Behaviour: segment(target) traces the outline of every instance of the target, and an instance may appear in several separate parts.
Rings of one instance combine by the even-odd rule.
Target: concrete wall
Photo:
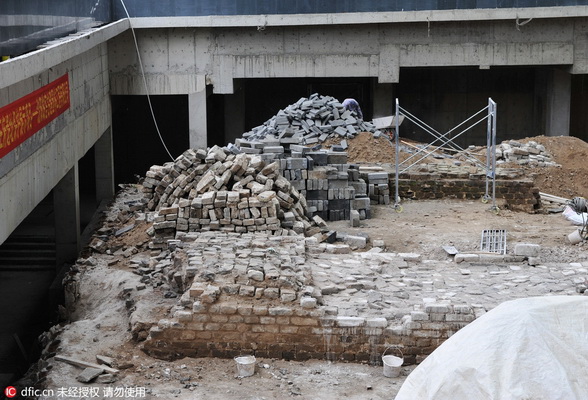
[[[213,106],[204,94],[208,85],[214,94],[228,95],[238,92],[238,80],[259,80],[271,78],[327,79],[373,79],[373,84],[367,85],[370,104],[361,104],[372,116],[391,115],[394,96],[409,96],[403,104],[418,113],[418,103],[412,105],[409,100],[429,101],[443,99],[446,114],[419,113],[441,131],[456,125],[484,106],[491,95],[499,97],[502,113],[499,122],[502,138],[513,138],[533,134],[566,135],[570,124],[570,74],[588,73],[588,55],[584,51],[588,43],[588,7],[563,7],[559,8],[433,11],[428,12],[332,14],[267,16],[140,18],[133,19],[150,94],[190,94],[190,110],[204,116],[203,107]],[[146,94],[131,33],[126,32],[109,43],[112,94]],[[201,117],[191,119],[189,136],[192,147],[206,145],[206,132],[224,130],[225,140],[239,134],[238,127],[251,128],[244,115],[228,114],[232,105],[230,101],[217,111],[224,114],[224,127],[218,125],[222,118],[206,121]],[[439,82],[457,76],[456,82],[444,82],[449,91],[430,94],[433,88],[425,88],[421,93],[403,89],[404,75],[411,76],[424,67],[432,69],[454,68],[454,73],[439,74]],[[509,91],[508,82],[529,71],[506,70],[499,67],[529,68],[533,66],[546,69],[521,92],[519,84]],[[456,68],[468,67],[481,72],[467,74],[472,77],[487,76],[484,80],[472,79],[466,90],[477,95],[463,97],[464,80]],[[274,104],[274,112],[288,104]],[[245,107],[256,108],[255,104],[246,100]]]
[[[70,94],[70,108],[6,156],[0,159],[0,213],[2,220],[0,227],[0,242],[1,244],[43,198],[56,186],[69,171],[76,167],[78,161],[110,127],[111,119],[109,88],[107,39],[128,27],[127,21],[85,35],[77,40],[71,39],[44,49],[0,64],[1,85],[0,90],[0,106],[6,105],[30,93],[64,74],[69,74]]]
[[[234,27],[177,27],[166,29],[153,28],[136,30],[150,90],[153,94],[173,94],[200,91],[203,83],[214,84],[214,93],[233,93],[233,78],[301,77],[377,77],[379,83],[394,83],[400,80],[400,68],[409,67],[473,66],[487,68],[502,66],[545,65],[566,65],[578,72],[588,70],[588,64],[582,53],[573,51],[584,46],[586,18],[578,19],[536,19],[521,27],[513,20],[457,21],[441,21],[417,23],[333,25],[304,26],[286,25],[276,26],[264,25],[264,21],[244,21]],[[113,40],[110,48],[112,91],[117,94],[144,94],[133,43],[128,33]],[[168,23],[186,23],[182,20],[173,20]],[[138,25],[149,26],[144,20]],[[298,23],[304,24],[302,16]]]

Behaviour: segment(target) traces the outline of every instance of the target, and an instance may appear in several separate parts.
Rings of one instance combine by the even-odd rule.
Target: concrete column
[[[80,231],[79,182],[77,164],[77,162],[66,174],[55,187],[53,191],[55,222],[56,257],[58,269],[63,263],[75,261],[79,253]]]
[[[234,89],[234,94],[228,94],[224,95],[224,111],[225,143],[234,143],[236,138],[240,138],[245,131],[245,95],[243,86],[239,80],[235,80]]]
[[[203,90],[194,93],[188,94],[189,129],[189,144],[191,148],[207,148],[207,100],[206,89],[204,86]]]
[[[548,78],[546,84],[546,114],[545,119],[546,123],[545,132],[546,136],[569,136],[571,101],[571,76],[568,72],[554,68],[548,74]]]
[[[373,89],[373,118],[377,118],[381,117],[394,115],[395,111],[395,107],[394,90],[392,83],[379,83],[375,82]]]
[[[94,145],[96,184],[96,198],[98,205],[103,200],[113,198],[115,193],[114,170],[112,134],[112,129],[110,126],[102,135]]]

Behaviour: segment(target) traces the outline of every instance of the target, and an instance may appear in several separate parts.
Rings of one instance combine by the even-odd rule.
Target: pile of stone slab
[[[363,166],[359,168],[360,178],[367,183],[366,184],[367,194],[370,200],[371,204],[383,204],[387,205],[390,204],[390,190],[388,173],[383,168],[376,166]]]
[[[343,152],[332,152],[310,151],[304,153],[305,158],[286,157],[280,161],[282,174],[306,199],[309,213],[309,217],[318,216],[325,220],[333,221],[350,219],[351,211],[356,210],[362,220],[370,217],[370,199],[368,195],[368,186],[357,165],[347,163],[347,154]]]
[[[307,216],[308,212],[306,200],[290,182],[281,175],[279,160],[269,163],[265,162],[258,156],[241,153],[236,155],[225,149],[215,146],[207,150],[187,150],[173,162],[160,166],[151,166],[143,182],[143,191],[148,200],[147,209],[156,212],[153,222],[153,234],[160,239],[159,243],[164,244],[166,240],[173,239],[178,232],[184,232],[217,230],[225,232],[265,232],[278,235],[303,234],[310,236],[320,233],[321,229],[318,225],[327,225],[318,216],[311,221]]]
[[[496,149],[496,159],[498,164],[509,162],[514,162],[521,165],[527,165],[535,167],[542,167],[557,166],[558,164],[553,161],[543,145],[541,145],[534,141],[530,141],[526,143],[523,143],[513,140],[502,142]]]
[[[309,145],[322,143],[330,137],[353,138],[358,132],[370,132],[374,134],[380,134],[373,124],[359,118],[355,111],[346,110],[338,100],[332,97],[314,94],[307,98],[301,98],[295,103],[282,110],[263,124],[254,128],[250,131],[243,134],[243,139],[239,139],[234,143],[245,152],[255,154],[264,153],[264,147],[269,144],[286,147],[293,145]]]

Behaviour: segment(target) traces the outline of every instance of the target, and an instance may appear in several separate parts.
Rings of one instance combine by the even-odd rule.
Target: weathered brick
[[[272,307],[268,309],[268,311],[269,315],[278,316],[278,315],[282,316],[286,316],[293,315],[293,311],[291,308],[283,307]]]
[[[363,326],[365,323],[365,318],[361,317],[338,316],[336,319],[336,322],[339,327],[356,327]]]
[[[220,305],[220,313],[223,314],[228,314],[226,315],[235,314],[237,311],[237,305],[227,304],[222,304],[224,305]]]
[[[264,306],[254,306],[253,309],[253,314],[256,315],[267,315],[268,313],[268,307]]]
[[[228,316],[226,315],[211,315],[210,317],[210,321],[213,322],[227,322],[228,320]]]
[[[421,311],[411,311],[410,315],[413,322],[414,321],[428,321],[429,319],[429,314],[425,312]]]
[[[451,307],[450,305],[435,303],[430,303],[425,305],[425,312],[430,313],[448,313],[452,311]]]
[[[301,317],[293,317],[295,316],[289,318],[292,325],[305,326],[314,326],[318,325],[318,321],[317,319]]]
[[[206,323],[205,328],[205,330],[210,331],[218,331],[220,328],[220,323],[215,323],[209,322],[211,323]]]
[[[384,328],[388,326],[388,321],[384,318],[370,318],[366,320],[366,326],[372,328]]]
[[[237,308],[237,313],[240,315],[251,315],[253,311],[253,306],[251,305],[239,305]]]
[[[283,333],[290,334],[294,334],[298,333],[298,328],[297,326],[287,325],[281,325],[280,328],[280,332]]]

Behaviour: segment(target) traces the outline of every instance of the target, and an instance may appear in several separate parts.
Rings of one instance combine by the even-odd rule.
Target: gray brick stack
[[[235,155],[224,149],[215,146],[207,151],[189,149],[172,163],[151,167],[143,183],[144,193],[149,200],[147,208],[158,213],[154,216],[153,232],[159,240],[153,242],[163,244],[179,232],[217,230],[225,232],[266,232],[279,235],[288,235],[293,228],[298,233],[313,235],[320,232],[315,222],[309,220],[306,199],[290,182],[281,175],[279,160],[269,163],[264,162],[261,156],[242,153]]]
[[[358,132],[370,132],[375,134],[380,133],[372,123],[359,119],[354,111],[345,110],[342,104],[335,98],[328,96],[322,96],[316,93],[307,98],[302,98],[279,112],[263,124],[243,134],[243,139],[238,139],[235,144],[248,153],[258,153],[260,144],[265,140],[274,140],[286,149],[293,145],[311,145],[323,142],[330,137],[353,138]]]
[[[378,167],[368,167],[360,170],[360,175],[367,183],[367,191],[371,204],[390,204],[390,189],[388,173]]]

